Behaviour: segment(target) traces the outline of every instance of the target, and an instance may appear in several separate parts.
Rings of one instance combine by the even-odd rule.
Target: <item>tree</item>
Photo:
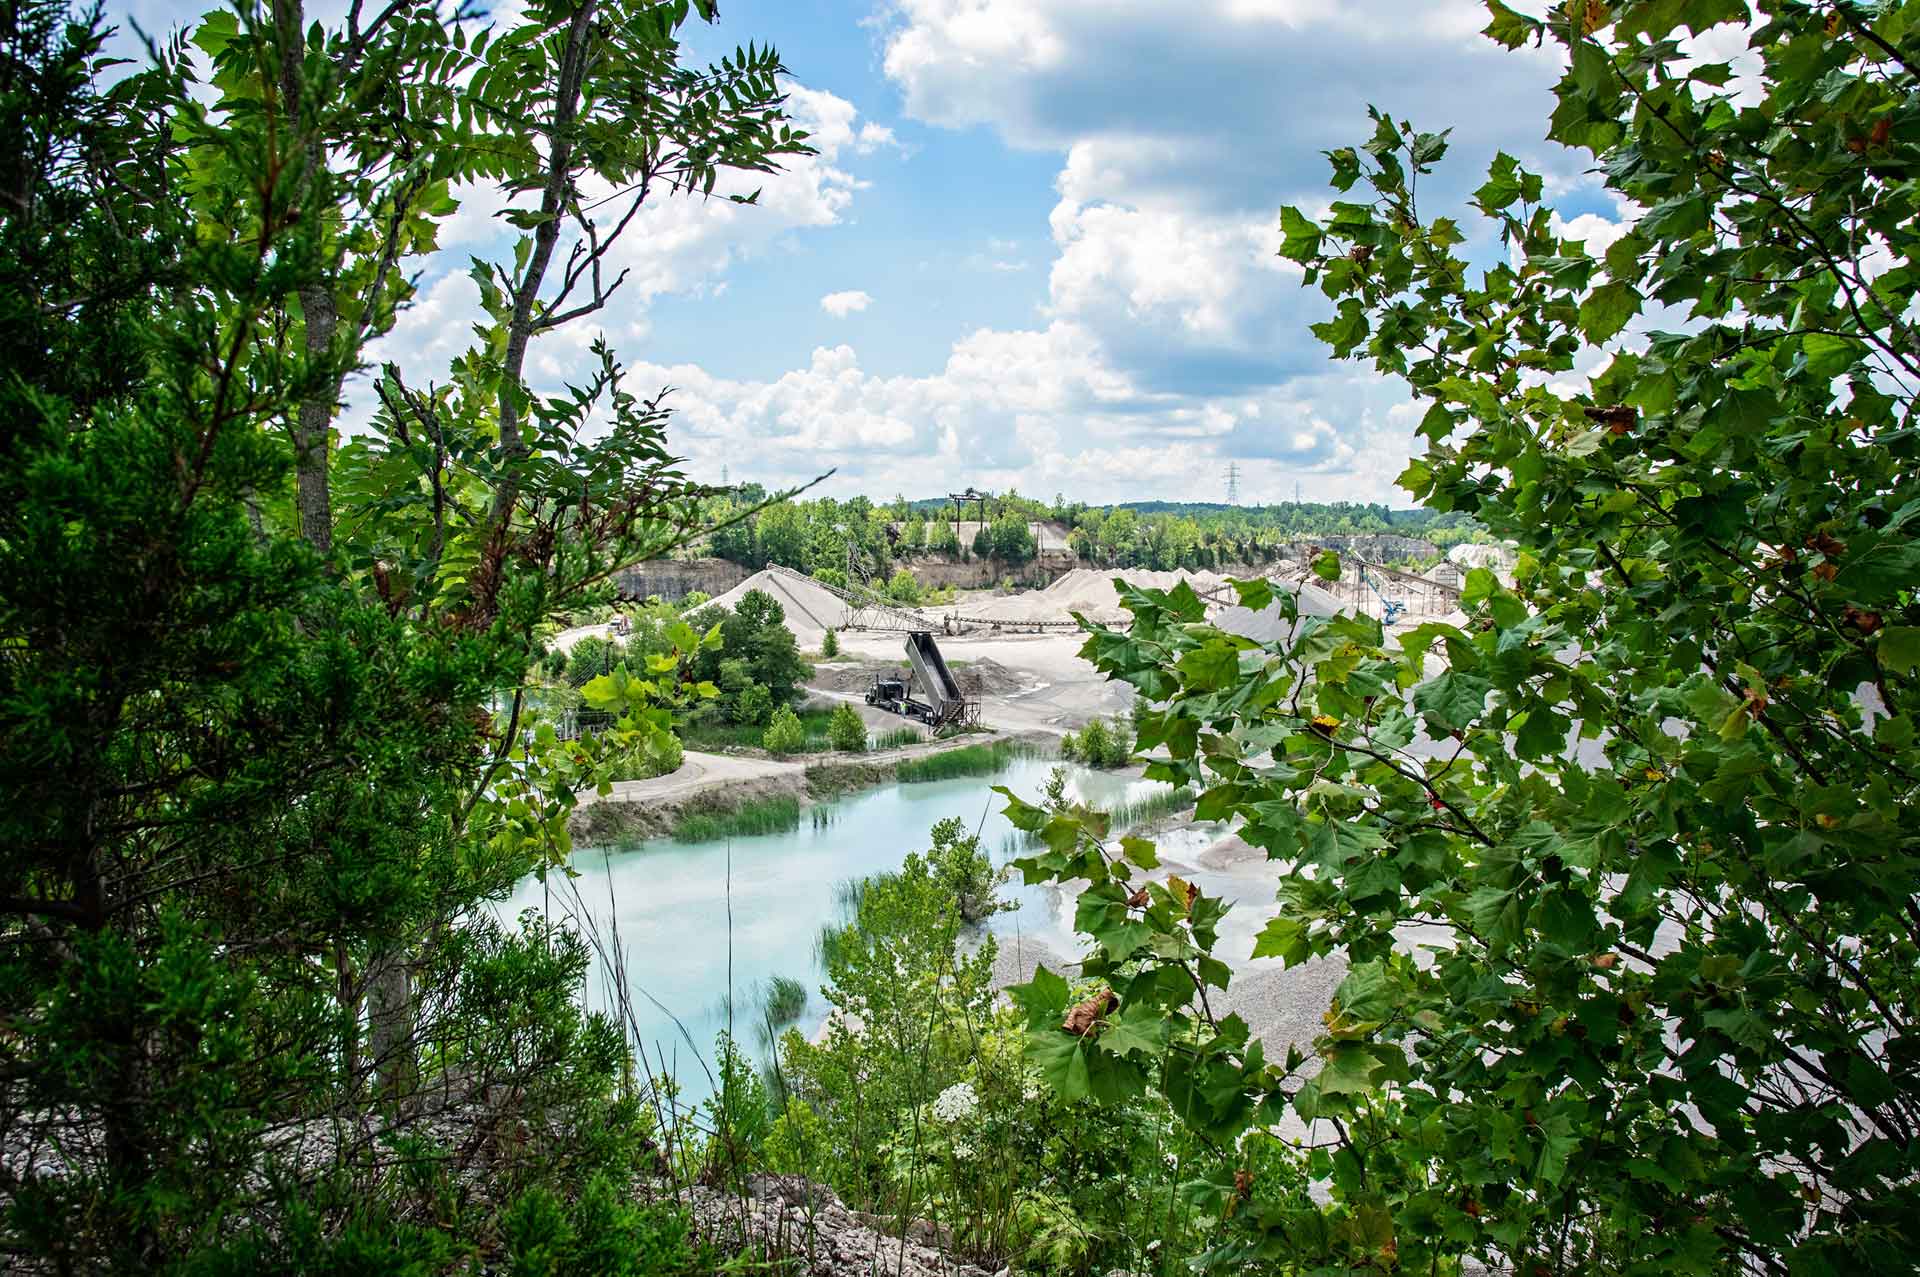
[[[694,624],[718,628],[719,646],[701,657],[695,669],[702,678],[722,680],[722,661],[742,660],[745,678],[768,689],[774,703],[784,705],[794,700],[799,686],[812,672],[800,655],[796,640],[784,623],[784,611],[778,601],[762,590],[750,590],[742,598],[736,611],[718,607],[703,609],[689,618]]]
[[[669,739],[674,716],[710,690],[687,678],[702,638],[683,627],[639,678],[617,665],[582,691],[617,721],[604,738],[567,743],[523,716],[542,627],[555,613],[603,600],[613,572],[701,536],[702,489],[683,480],[665,444],[663,412],[632,397],[604,346],[564,396],[534,395],[522,372],[538,337],[603,305],[615,284],[596,272],[622,225],[601,224],[580,189],[703,190],[722,168],[762,170],[800,144],[783,126],[770,51],[700,72],[680,66],[674,12],[648,3],[531,4],[500,34],[427,3],[397,3],[329,26],[283,1],[219,12],[106,87],[99,29],[46,3],[0,9],[0,129],[8,130],[0,234],[0,320],[8,339],[0,388],[0,609],[11,643],[0,674],[0,1005],[9,1056],[0,1074],[0,1248],[30,1267],[82,1270],[401,1270],[496,1254],[505,1194],[536,1184],[572,1210],[598,1175],[626,1185],[648,1145],[618,1024],[576,1004],[588,943],[540,920],[501,925],[486,903],[569,855],[568,814],[633,749]],[[343,382],[404,300],[456,177],[500,181],[527,236],[505,260],[477,266],[489,322],[443,386],[420,368],[385,368],[372,426],[336,448],[330,436]],[[415,1195],[462,1203],[455,1217],[415,1209]],[[457,1148],[423,1132],[470,1130]]]
[[[590,634],[577,639],[568,653],[565,665],[566,678],[573,687],[582,687],[592,679],[607,674],[622,658],[622,647],[616,641]]]
[[[804,726],[790,707],[782,705],[774,709],[763,737],[763,746],[770,752],[783,755],[798,752],[804,748],[806,743],[806,732]]]
[[[779,564],[804,573],[813,564],[809,554],[807,517],[795,503],[784,502],[762,510],[755,520],[754,533],[761,562]]]
[[[828,730],[829,740],[834,749],[845,752],[864,752],[867,745],[867,728],[858,711],[852,705],[843,703],[835,708],[829,719]]]
[[[886,594],[893,601],[909,605],[918,605],[922,599],[922,590],[919,582],[911,570],[905,567],[897,569],[887,583]]]
[[[1036,544],[1025,518],[1012,514],[1004,514],[992,522],[988,530],[993,557],[1007,564],[1017,566],[1031,561],[1037,552]]]
[[[755,726],[767,724],[774,714],[775,706],[772,694],[765,685],[754,683],[746,683],[738,689],[732,703],[732,714],[735,720],[741,723]]]
[[[840,654],[840,645],[837,633],[834,629],[828,628],[823,635],[821,645],[821,656],[831,660]]]
[[[1912,325],[1920,190],[1903,175],[1920,137],[1914,101],[1920,34],[1904,8],[1765,6],[1751,35],[1754,81],[1735,94],[1727,65],[1688,59],[1689,35],[1750,17],[1745,5],[1649,2],[1563,5],[1543,24],[1493,2],[1490,36],[1509,47],[1551,38],[1567,52],[1550,132],[1644,214],[1601,257],[1557,233],[1542,179],[1501,154],[1473,199],[1502,242],[1480,269],[1459,253],[1474,236],[1418,204],[1447,138],[1378,114],[1367,146],[1330,151],[1338,199],[1324,224],[1286,208],[1283,251],[1334,304],[1316,331],[1339,356],[1366,358],[1424,399],[1426,448],[1400,479],[1430,510],[1466,512],[1521,552],[1511,590],[1482,569],[1468,574],[1464,626],[1428,622],[1388,644],[1368,618],[1306,619],[1292,640],[1263,646],[1213,629],[1190,591],[1147,595],[1128,635],[1097,632],[1088,646],[1104,670],[1144,690],[1138,743],[1170,754],[1148,774],[1201,789],[1200,810],[1243,820],[1242,836],[1291,866],[1254,953],[1295,963],[1336,954],[1347,963],[1308,1079],[1298,1053],[1270,1062],[1197,995],[1228,976],[1211,958],[1221,903],[1176,881],[1138,898],[1094,840],[1099,820],[1014,805],[1018,824],[1056,827],[1030,873],[1093,879],[1078,908],[1096,946],[1088,966],[1130,1011],[1171,1017],[1179,1050],[1156,1055],[1109,1030],[1088,1041],[1061,1033],[1064,991],[1048,978],[1022,988],[1032,1044],[1058,1086],[1098,1094],[1155,1084],[1188,1123],[1223,1140],[1291,1109],[1336,1131],[1323,1207],[1232,1206],[1235,1184],[1195,1190],[1229,1220],[1222,1259],[1364,1267],[1389,1246],[1401,1267],[1424,1270],[1462,1252],[1541,1272],[1912,1272],[1912,1251],[1886,1242],[1920,1207],[1913,1132],[1920,1128],[1918,791],[1920,439],[1912,428],[1920,355]],[[1240,589],[1247,607],[1271,601],[1258,583]],[[1408,936],[1441,937],[1416,960]]]

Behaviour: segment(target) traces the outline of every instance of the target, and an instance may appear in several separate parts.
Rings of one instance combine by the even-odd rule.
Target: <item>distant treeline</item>
[[[1478,525],[1467,515],[1353,502],[1296,503],[1249,508],[1206,503],[1141,502],[1104,506],[1068,501],[1060,494],[1049,503],[1010,492],[986,500],[986,524],[964,540],[954,532],[955,503],[937,498],[874,502],[870,498],[794,500],[773,506],[712,535],[711,553],[754,568],[774,563],[833,579],[842,574],[887,578],[903,561],[929,554],[988,559],[1019,567],[1039,553],[1028,523],[1049,520],[1068,529],[1067,544],[1078,561],[1094,566],[1198,569],[1275,560],[1293,543],[1324,537],[1391,535],[1425,540],[1443,549],[1480,536]],[[769,495],[759,484],[745,484],[715,503],[714,513],[721,515],[758,505]],[[970,501],[958,517],[971,525],[981,519],[980,504]]]

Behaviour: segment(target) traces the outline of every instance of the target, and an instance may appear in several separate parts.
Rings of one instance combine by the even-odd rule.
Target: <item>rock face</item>
[[[907,1230],[921,1240],[896,1238],[871,1226],[878,1221],[850,1210],[827,1187],[796,1176],[752,1176],[744,1197],[698,1186],[691,1191],[690,1207],[697,1226],[723,1249],[787,1263],[786,1271],[820,1277],[869,1277],[877,1272],[906,1277],[991,1277],[984,1269],[960,1262],[925,1242],[937,1239],[937,1229],[918,1220]]]

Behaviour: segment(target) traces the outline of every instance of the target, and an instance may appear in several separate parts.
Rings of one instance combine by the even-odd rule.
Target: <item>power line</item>
[[[1230,506],[1238,505],[1239,489],[1239,469],[1236,461],[1230,463],[1225,473],[1226,489],[1226,503]]]

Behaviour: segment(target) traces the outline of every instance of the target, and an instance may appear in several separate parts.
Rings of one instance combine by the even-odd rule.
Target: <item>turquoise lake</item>
[[[716,1035],[729,1026],[727,991],[733,989],[735,1037],[759,1059],[765,1054],[754,1034],[763,982],[778,974],[800,979],[811,993],[797,1029],[811,1037],[830,1009],[818,990],[823,978],[814,954],[820,926],[842,917],[835,888],[843,882],[898,867],[907,852],[926,850],[933,823],[956,816],[977,830],[997,863],[1005,864],[1010,833],[995,784],[1037,801],[1053,761],[1025,758],[993,776],[888,786],[854,794],[824,806],[819,823],[806,817],[793,832],[696,843],[655,840],[628,851],[583,847],[574,858],[575,879],[524,882],[502,909],[511,917],[530,907],[573,919],[623,956],[629,1013],[622,1013],[609,961],[597,962],[587,981],[587,1006],[627,1021],[629,1036],[651,1071],[672,1073],[690,1104],[710,1093],[709,1071]],[[990,926],[1003,948],[1033,938],[1064,954],[1079,951],[1055,892],[1020,885],[1017,874],[1001,890],[1020,907],[993,919]],[[1165,787],[1123,775],[1068,768],[1070,796],[1103,807]]]

